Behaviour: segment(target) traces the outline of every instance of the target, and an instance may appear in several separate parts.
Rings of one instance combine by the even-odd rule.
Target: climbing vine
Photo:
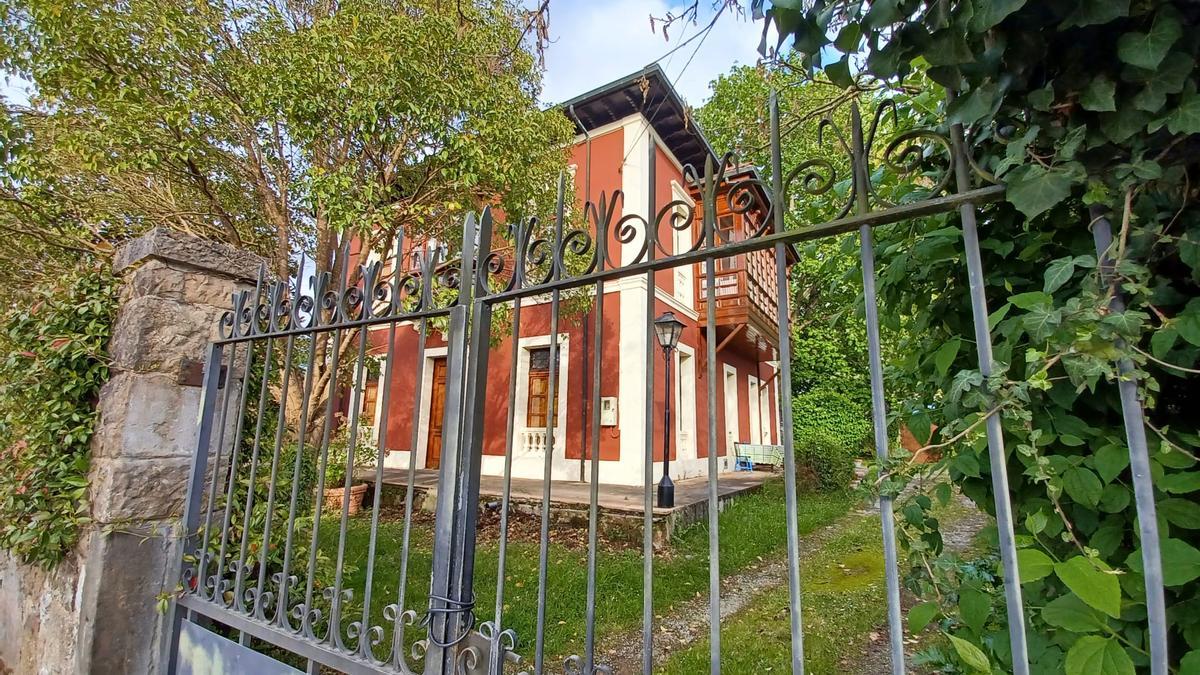
[[[983,419],[998,414],[1005,434],[1031,662],[1039,672],[1131,673],[1149,666],[1145,596],[1128,452],[1116,382],[1134,380],[1145,412],[1162,545],[1172,667],[1188,673],[1200,670],[1200,473],[1197,464],[1197,376],[1200,357],[1200,213],[1197,207],[1200,147],[1200,98],[1196,59],[1200,52],[1199,9],[1193,3],[1153,0],[948,1],[902,0],[792,2],[771,2],[765,17],[799,57],[800,67],[847,87],[870,78],[898,82],[918,73],[955,92],[928,119],[963,124],[978,162],[1008,185],[1006,201],[980,209],[980,233],[995,360],[993,375],[984,378],[977,366],[957,213],[880,231],[880,288],[884,316],[901,340],[889,385],[910,395],[908,426],[943,447],[943,460],[916,470],[904,457],[883,469],[882,489],[897,490],[917,473],[951,481],[985,510],[993,503]],[[940,538],[927,496],[900,509],[922,553],[909,582],[928,601],[911,611],[911,629],[935,623],[948,634],[947,666],[970,672],[1012,669],[1001,585],[988,570],[965,575],[939,573]],[[1097,255],[1094,227],[1110,223],[1114,241]]]
[[[96,397],[109,372],[105,351],[116,307],[116,284],[106,264],[78,267],[66,280],[57,280],[34,291],[32,305],[15,307],[4,315],[0,337],[0,495],[0,546],[27,561],[49,567],[60,560],[76,543],[80,526],[88,520],[87,500],[89,451],[95,419]]]

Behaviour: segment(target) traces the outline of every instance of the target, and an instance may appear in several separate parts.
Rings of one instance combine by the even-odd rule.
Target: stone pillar
[[[124,277],[120,308],[110,341],[111,373],[99,396],[98,420],[93,441],[90,494],[93,528],[81,546],[83,574],[79,586],[80,615],[76,664],[77,672],[106,673],[151,673],[160,670],[162,620],[156,609],[156,595],[176,587],[175,553],[191,458],[196,449],[200,365],[208,342],[216,336],[219,316],[230,307],[231,295],[253,283],[261,260],[247,252],[164,229],[156,229],[123,247],[116,255],[113,269]]]

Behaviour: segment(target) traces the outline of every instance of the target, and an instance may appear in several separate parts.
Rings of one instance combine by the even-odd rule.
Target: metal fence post
[[[997,413],[987,417],[986,431],[1004,585],[1013,670],[1016,675],[1028,675],[1029,667],[1022,593],[1017,561],[1012,510],[1001,421]],[[977,354],[980,372],[985,379],[991,375],[993,358],[984,279],[978,236],[975,205],[967,201],[959,206],[962,225]],[[952,165],[955,172],[956,190],[961,194],[970,190],[970,176],[962,126],[957,124],[951,127]]]
[[[1129,358],[1121,358],[1117,363],[1120,376],[1118,386],[1129,453],[1142,554],[1144,583],[1148,617],[1152,675],[1165,675],[1168,671],[1167,629],[1160,541],[1142,405],[1138,395],[1137,381],[1132,375],[1133,365]],[[1102,277],[1106,282],[1111,283],[1113,261],[1108,254],[1112,241],[1111,224],[1105,216],[1103,206],[1091,206],[1092,232]],[[1115,289],[1109,307],[1114,313],[1125,312],[1125,303],[1121,291]],[[1118,341],[1118,349],[1125,347],[1122,341]]]

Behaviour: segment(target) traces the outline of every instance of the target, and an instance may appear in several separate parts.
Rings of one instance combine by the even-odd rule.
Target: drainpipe
[[[581,382],[582,421],[579,466],[579,481],[584,483],[586,476],[586,451],[590,418],[588,393],[589,389],[589,347],[590,343],[589,334],[590,319],[592,312],[588,311],[583,314],[582,328],[583,336],[582,356],[583,366],[583,376]],[[585,202],[590,200],[591,139],[590,134],[575,112],[574,105],[569,105],[568,114],[582,131],[585,138]],[[603,298],[596,297],[594,302],[602,302]]]

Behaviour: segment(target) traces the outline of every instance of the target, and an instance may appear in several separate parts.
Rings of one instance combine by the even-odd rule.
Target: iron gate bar
[[[455,531],[455,554],[452,560],[458,566],[451,581],[454,585],[454,594],[461,606],[469,606],[465,623],[455,639],[461,639],[474,628],[474,573],[477,515],[483,444],[483,415],[486,408],[486,394],[490,348],[492,306],[479,299],[486,291],[486,277],[483,267],[491,249],[493,221],[490,208],[484,208],[476,229],[470,229],[463,236],[476,238],[478,242],[473,267],[464,269],[463,292],[471,292],[470,340],[467,355],[470,360],[465,391],[467,416],[464,421],[464,468],[458,488]],[[477,654],[470,658],[479,659]]]
[[[314,374],[316,361],[317,343],[315,336],[310,336],[309,341],[309,351],[305,371],[302,399],[298,422],[297,445],[293,462],[293,479],[290,493],[283,563],[279,578],[279,591],[275,623],[280,627],[289,631],[299,630],[291,625],[289,615],[288,594],[298,579],[291,574],[291,568],[296,527],[296,511],[298,504],[300,482],[298,478],[302,469],[304,446],[307,441],[311,394],[314,383]],[[296,321],[302,310],[302,302],[298,299],[292,307],[292,320]],[[301,290],[301,271],[297,279],[297,291]],[[302,255],[299,268],[303,271],[306,260]],[[313,277],[314,291],[316,281]],[[234,343],[235,350],[238,343]]]
[[[364,588],[362,617],[359,624],[362,630],[373,633],[369,639],[365,631],[359,641],[359,652],[362,657],[374,663],[382,662],[373,654],[372,645],[382,641],[384,636],[382,627],[376,632],[370,621],[370,612],[372,600],[379,515],[381,506],[383,469],[387,452],[388,426],[390,411],[390,399],[394,360],[397,322],[388,324],[388,337],[381,380],[384,384],[376,389],[382,409],[377,419],[376,458],[371,515],[371,523],[367,559],[367,569]],[[393,265],[397,271],[393,275],[389,299],[398,297],[400,290],[400,278],[399,271],[403,248],[403,231],[401,227],[394,239]],[[371,288],[375,286],[370,280],[364,280],[364,287]],[[416,452],[410,452],[411,458]],[[382,271],[381,265],[377,270]],[[363,334],[369,332],[364,329]]]
[[[499,673],[505,649],[505,640],[511,640],[510,648],[515,647],[515,633],[504,628],[503,617],[507,558],[508,526],[511,497],[511,484],[515,431],[517,370],[520,354],[521,315],[522,303],[518,300],[513,302],[511,340],[512,344],[509,373],[508,408],[506,419],[504,464],[502,480],[495,607],[493,623],[490,628],[491,642],[489,649],[489,672]],[[525,269],[525,249],[535,221],[518,219],[508,227],[514,246],[514,259],[510,284],[519,286]],[[488,264],[491,260],[501,261],[494,253],[490,253],[480,270],[486,274],[489,269]],[[481,630],[489,629],[486,624],[481,626]],[[411,476],[409,480],[410,490],[413,481]]]
[[[881,463],[886,462],[889,453],[883,368],[872,230],[865,224],[859,227],[860,259],[862,270],[865,320],[868,342],[869,374],[871,389],[871,414],[876,456]],[[886,597],[888,606],[889,646],[891,668],[894,675],[901,675],[905,672],[898,562],[892,496],[881,494],[878,498],[885,558]],[[853,156],[855,171],[853,178],[856,197],[856,210],[860,215],[869,212],[868,194],[867,153],[862,132],[861,114],[857,102],[851,102]],[[875,120],[886,108],[880,107]]]
[[[1168,645],[1164,586],[1158,525],[1142,403],[1139,398],[1137,381],[1132,375],[1135,367],[1127,356],[1117,361],[1120,378],[1117,383],[1128,447],[1139,529],[1139,536],[1148,619],[1151,663],[1151,674],[1164,675],[1168,672]],[[1101,206],[1095,205],[1090,208],[1091,225],[1102,281],[1113,285],[1109,307],[1115,313],[1123,313],[1125,309],[1124,297],[1114,279],[1115,273],[1110,253],[1112,242],[1111,225]],[[1124,340],[1118,340],[1117,349],[1125,349]]]
[[[643,518],[643,620],[642,624],[643,640],[642,647],[643,675],[651,675],[653,664],[653,482],[654,458],[653,444],[654,380],[655,363],[653,345],[656,338],[653,325],[656,299],[655,270],[651,268],[645,271],[646,294],[645,335],[646,346],[645,363],[646,383],[644,407],[645,412],[643,446],[644,451]],[[646,133],[648,150],[646,175],[647,197],[645,248],[646,260],[654,262],[656,237],[652,237],[649,224],[655,216],[656,198],[655,168],[657,156],[655,139],[653,133]]]
[[[177,569],[182,570],[188,552],[196,547],[199,518],[208,461],[208,448],[211,444],[212,424],[216,409],[216,400],[219,392],[222,355],[222,346],[211,342],[206,351],[199,410],[197,447],[201,449],[193,455],[188,478],[186,497],[182,519],[182,529],[184,540],[176,555]],[[170,603],[165,625],[170,629],[169,637],[162,651],[168,674],[175,673],[178,656],[178,636],[185,616],[179,603]],[[232,367],[225,385],[225,399],[229,399],[229,392],[232,388]],[[204,583],[201,577],[192,577],[201,587]],[[184,576],[183,580],[185,592],[190,579]],[[213,482],[215,486],[217,473],[214,469]],[[223,427],[218,427],[218,434],[223,434]]]
[[[549,360],[547,390],[545,455],[543,469],[543,490],[539,547],[538,582],[538,601],[535,644],[535,675],[542,675],[544,666],[544,631],[546,616],[545,608],[548,579],[550,509],[553,459],[555,440],[554,432],[560,410],[557,399],[558,369],[559,315],[561,290],[555,286],[551,292],[549,336]],[[554,286],[562,276],[562,261],[563,223],[565,212],[565,175],[559,174],[553,229],[553,252],[551,256],[549,285]]]
[[[419,436],[419,426],[415,421],[420,419],[423,387],[418,385],[414,388],[413,421],[411,433],[401,548],[400,567],[396,603],[390,606],[393,624],[393,644],[392,663],[407,675],[412,673],[407,660],[404,641],[404,627],[415,625],[416,613],[406,608],[407,581],[415,480],[415,466]],[[416,358],[415,382],[419,384],[424,382],[426,344],[428,335],[428,318],[422,317],[418,322],[418,344]],[[436,265],[437,256],[436,251],[427,256],[432,264],[418,257],[418,264],[429,264]]]
[[[1014,675],[1027,675],[1029,671],[1022,593],[1016,551],[1011,501],[1007,471],[1007,463],[1000,417],[995,413],[987,417],[986,430],[1003,577]],[[977,230],[975,202],[966,200],[959,205],[968,277],[977,356],[980,373],[986,379],[992,374],[993,356],[983,270]],[[962,125],[951,125],[951,142],[955,160],[952,165],[957,192],[968,195],[971,181]]]
[[[450,312],[450,324],[446,335],[463,338],[448,341],[446,372],[445,405],[437,497],[431,587],[427,617],[429,625],[429,650],[426,657],[429,664],[438,663],[442,673],[454,668],[454,647],[462,638],[458,628],[465,615],[471,617],[472,607],[464,602],[453,582],[455,567],[455,537],[458,476],[462,470],[465,444],[462,409],[466,394],[468,308],[474,286],[471,282],[475,252],[474,235],[476,224],[474,214],[469,214],[464,225],[459,277],[459,294]]]
[[[799,567],[799,544],[793,414],[792,406],[790,304],[790,286],[787,275],[786,242],[781,240],[774,244],[776,269],[777,297],[782,305],[777,310],[777,336],[779,341],[780,363],[779,392],[783,395],[778,404],[780,412],[780,437],[783,447],[785,506],[790,614],[790,634],[792,649],[792,673],[804,673],[801,591]],[[774,235],[778,236],[787,233],[783,206],[785,193],[780,143],[774,141],[771,145],[772,181],[772,198],[776,206],[772,213]],[[780,137],[778,99],[776,91],[772,90],[769,96],[769,118],[771,138],[777,141]]]
[[[716,367],[716,303],[715,260],[710,256],[705,262],[706,302],[706,366],[707,384],[706,401],[709,420],[707,457],[708,473],[709,578],[709,607],[710,673],[716,674],[720,672],[720,583],[719,560],[719,519],[717,477],[717,465],[718,439],[716,427],[717,412],[716,401],[717,374]],[[702,236],[706,246],[712,248],[716,246],[715,236],[717,184],[712,177],[713,167],[711,158],[707,158],[702,196],[703,202]]]

